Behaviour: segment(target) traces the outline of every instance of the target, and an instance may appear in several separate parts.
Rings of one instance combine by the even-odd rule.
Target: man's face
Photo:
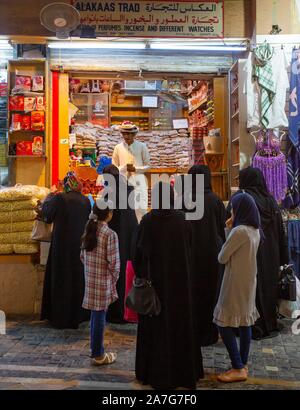
[[[126,142],[127,145],[132,145],[133,141],[134,143],[135,134],[133,133],[129,133],[123,132],[122,134],[125,142]]]

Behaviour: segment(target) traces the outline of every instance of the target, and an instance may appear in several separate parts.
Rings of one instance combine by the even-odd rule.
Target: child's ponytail
[[[89,220],[86,225],[84,234],[82,237],[82,248],[89,252],[93,251],[96,248],[97,244],[97,236],[98,222],[104,221],[108,218],[110,210],[109,208],[101,209],[98,208],[96,204],[95,204],[92,212],[90,215]]]

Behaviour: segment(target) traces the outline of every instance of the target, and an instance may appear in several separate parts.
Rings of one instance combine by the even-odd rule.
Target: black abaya
[[[225,240],[225,217],[226,213],[224,205],[220,198],[212,192],[210,172],[208,166],[193,166],[188,174],[200,175],[204,175],[204,214],[202,219],[188,222],[192,228],[192,281],[194,313],[196,320],[196,334],[197,344],[201,346],[208,346],[218,342],[218,331],[216,326],[213,322],[213,312],[218,299],[219,290],[222,280],[222,274],[223,270],[221,266],[218,262],[218,255]]]
[[[186,223],[184,213],[172,210],[173,211],[153,211],[142,219],[138,232],[137,246],[134,264],[137,276],[145,277],[147,273],[147,260],[150,253],[150,265],[151,277],[155,289],[161,302],[162,308],[161,314],[156,317],[139,316],[136,357],[136,378],[145,384],[149,384],[157,389],[169,389],[180,387],[194,389],[198,379],[203,377],[203,369],[201,351],[196,345],[194,334],[194,319],[192,305],[191,272],[191,235],[190,226]]]
[[[120,323],[124,322],[124,305],[125,299],[126,277],[126,269],[127,261],[132,259],[131,255],[132,249],[132,241],[138,225],[136,214],[134,209],[119,209],[118,196],[119,192],[118,190],[117,201],[117,205],[114,211],[112,220],[109,224],[110,228],[117,233],[119,241],[120,263],[120,273],[117,285],[118,299],[114,303],[110,305],[107,314],[107,321],[113,323]],[[125,192],[126,198],[133,192],[134,188],[121,180],[120,183],[122,184],[121,188],[123,193]],[[119,186],[117,188],[119,191]]]
[[[45,201],[42,211],[43,219],[49,223],[54,223],[52,240],[46,270],[42,305],[41,320],[48,319],[53,327],[60,328],[71,328],[76,329],[81,322],[85,320],[89,320],[89,312],[82,308],[82,304],[84,293],[84,268],[80,259],[80,252],[81,240],[91,209],[89,200],[84,196],[77,192],[68,192],[70,193],[57,194],[50,199]]]

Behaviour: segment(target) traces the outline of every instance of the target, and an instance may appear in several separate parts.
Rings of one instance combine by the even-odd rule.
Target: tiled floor
[[[41,322],[18,320],[7,322],[7,335],[0,335],[0,389],[25,390],[47,389],[72,390],[76,389],[87,390],[93,390],[146,389],[135,381],[134,366],[136,325],[108,325],[106,333],[106,344],[109,349],[118,352],[118,361],[111,366],[96,368],[90,366],[89,351],[89,331],[88,324],[83,324],[79,330],[56,330]],[[216,374],[229,367],[228,356],[222,343],[203,349],[204,364],[206,372],[206,378],[199,384],[198,389],[245,389],[249,390],[280,389],[300,390],[300,336],[293,335],[291,329],[291,322],[285,321],[285,327],[281,335],[275,338],[253,343],[250,364],[250,376],[247,382],[230,385],[224,385],[216,382]]]

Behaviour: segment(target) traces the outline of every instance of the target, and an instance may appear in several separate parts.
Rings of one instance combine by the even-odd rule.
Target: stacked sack
[[[83,149],[81,150],[88,149],[96,149],[96,140],[94,136],[87,134],[85,135],[76,135],[76,142],[77,140],[76,147],[79,149]]]
[[[42,188],[35,186],[31,186],[27,185],[23,186],[19,185],[12,188],[7,188],[0,190],[0,254],[10,254],[14,253],[19,254],[33,254],[39,251],[38,243],[31,239],[31,235],[36,214],[35,210],[38,200],[42,200],[48,195],[49,191],[47,188]]]
[[[185,128],[180,130],[140,132],[136,135],[136,140],[146,143],[150,154],[151,162],[151,166],[154,168],[161,168],[165,167],[176,168],[184,168],[189,167],[191,155],[191,140],[188,132]],[[85,123],[74,127],[74,131],[77,141],[82,141],[81,139],[83,135],[93,136],[96,140],[98,161],[102,155],[103,156],[112,157],[114,147],[118,144],[123,141],[121,133],[115,128],[105,129],[103,127],[89,123]]]

